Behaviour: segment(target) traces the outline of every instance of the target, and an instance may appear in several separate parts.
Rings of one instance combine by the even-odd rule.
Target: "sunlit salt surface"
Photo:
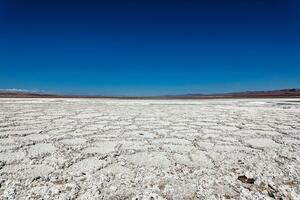
[[[265,99],[167,100],[127,100],[105,99],[35,99],[0,99],[0,199],[224,199],[228,198],[237,199],[300,199],[299,179],[300,175],[300,99]]]

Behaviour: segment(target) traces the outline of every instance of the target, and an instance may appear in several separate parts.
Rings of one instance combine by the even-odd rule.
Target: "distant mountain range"
[[[53,94],[41,93],[33,91],[33,92],[26,90],[19,90],[16,89],[12,90],[0,90],[0,98],[106,98],[129,99],[198,99],[221,98],[272,98],[295,97],[293,98],[300,97],[300,89],[284,89],[280,90],[262,91],[246,91],[226,93],[206,94],[199,94],[195,93],[191,94],[175,95],[149,96],[142,96],[144,97],[136,96],[112,96],[90,95],[63,95]]]
[[[297,89],[293,88],[295,89],[286,89],[278,90],[260,91],[246,91],[236,92],[224,93],[206,94],[188,94],[182,96],[202,97],[278,97],[287,97],[289,96],[294,97],[292,96],[300,97],[300,89]]]

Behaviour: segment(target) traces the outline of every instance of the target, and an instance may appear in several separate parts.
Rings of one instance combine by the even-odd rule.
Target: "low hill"
[[[282,89],[284,90],[261,91],[247,91],[227,93],[205,94],[192,94],[174,95],[152,96],[107,96],[95,95],[91,96],[85,95],[63,95],[51,94],[31,92],[16,92],[0,91],[0,98],[105,98],[128,99],[199,99],[222,98],[295,98],[300,97],[300,89]]]

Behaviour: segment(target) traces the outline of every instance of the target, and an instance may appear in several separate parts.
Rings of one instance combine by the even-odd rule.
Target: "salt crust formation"
[[[63,200],[76,199],[86,200],[92,199],[195,199],[300,199],[300,101],[296,99],[190,100],[124,100],[102,99],[0,99],[0,199],[59,199]]]

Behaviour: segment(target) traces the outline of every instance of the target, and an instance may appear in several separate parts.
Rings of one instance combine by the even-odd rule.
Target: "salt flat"
[[[300,199],[300,99],[283,99],[203,100],[124,100],[102,99],[0,99],[0,199],[274,199]]]

